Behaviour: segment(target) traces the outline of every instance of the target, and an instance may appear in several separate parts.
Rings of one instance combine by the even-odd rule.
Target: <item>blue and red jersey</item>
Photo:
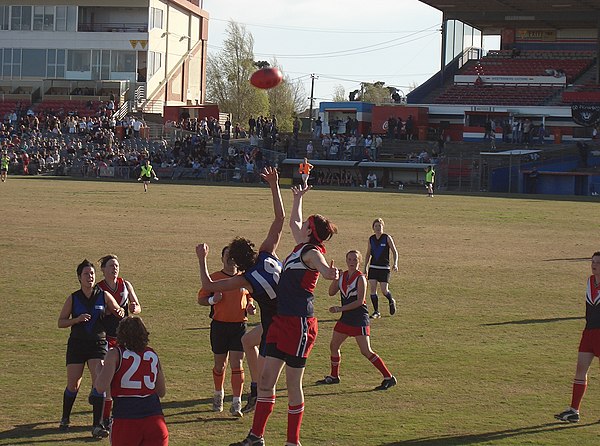
[[[313,317],[314,313],[314,295],[313,293],[317,283],[319,275],[318,271],[307,266],[302,259],[302,255],[309,250],[314,249],[324,254],[325,250],[324,246],[305,243],[296,246],[292,252],[286,259],[283,266],[283,272],[279,283],[278,302],[277,310],[279,315],[306,317]]]
[[[358,293],[358,285],[359,281],[363,275],[360,271],[356,271],[350,276],[349,271],[345,271],[338,280],[339,290],[340,288],[341,306],[354,302],[359,298]],[[363,296],[360,297],[363,301],[361,306],[351,310],[342,312],[342,314],[339,321],[352,326],[360,327],[370,325],[368,310],[366,303]]]

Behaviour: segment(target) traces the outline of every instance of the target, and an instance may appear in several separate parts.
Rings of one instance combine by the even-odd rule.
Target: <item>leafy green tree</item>
[[[278,86],[269,90],[263,90],[253,87],[248,80],[257,69],[273,66],[278,66],[277,61],[255,61],[253,51],[254,39],[251,33],[247,32],[245,26],[232,21],[230,21],[226,30],[227,35],[222,51],[215,55],[209,55],[207,62],[207,100],[218,104],[221,111],[232,113],[232,119],[234,123],[239,122],[244,128],[250,115],[256,116],[261,115],[269,117],[273,115],[277,117],[278,126],[281,131],[292,131],[293,116],[306,108],[306,99],[303,87],[299,81],[293,82],[288,76],[284,76],[282,83]]]
[[[253,87],[248,80],[256,69],[253,52],[254,38],[243,25],[230,21],[226,30],[227,37],[224,42],[222,51],[215,55],[209,55],[207,61],[207,100],[218,104],[221,111],[232,113],[232,121],[244,125],[250,115],[266,114],[268,110],[268,97],[265,91]]]

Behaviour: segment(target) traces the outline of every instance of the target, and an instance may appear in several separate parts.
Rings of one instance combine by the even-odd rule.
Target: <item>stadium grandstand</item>
[[[127,5],[115,0],[63,0],[58,3],[25,0],[17,3],[2,1],[0,7],[0,115],[18,106],[35,112],[58,109],[77,110],[80,115],[97,108],[97,104],[113,99],[121,115],[134,112],[156,113],[161,114],[165,105],[195,105],[203,103],[205,95],[205,66],[208,32],[208,13],[202,9],[199,0],[130,0]]]

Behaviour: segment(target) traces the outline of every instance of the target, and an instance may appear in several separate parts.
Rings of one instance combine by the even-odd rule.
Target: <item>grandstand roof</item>
[[[420,0],[421,2],[429,5],[443,12],[445,19],[454,19],[462,21],[482,30],[484,34],[494,32],[505,27],[562,29],[569,28],[588,28],[596,29],[600,20],[600,0]]]

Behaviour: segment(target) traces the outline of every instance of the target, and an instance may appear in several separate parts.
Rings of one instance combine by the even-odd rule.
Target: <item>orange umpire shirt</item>
[[[249,292],[244,287],[236,290],[222,292],[223,297],[221,301],[212,306],[213,314],[211,319],[222,322],[243,322],[247,321],[246,305],[252,301]],[[232,277],[222,271],[218,271],[210,274],[211,280],[216,281],[226,279]],[[198,295],[198,300],[209,297],[212,293],[207,292],[200,288]]]

